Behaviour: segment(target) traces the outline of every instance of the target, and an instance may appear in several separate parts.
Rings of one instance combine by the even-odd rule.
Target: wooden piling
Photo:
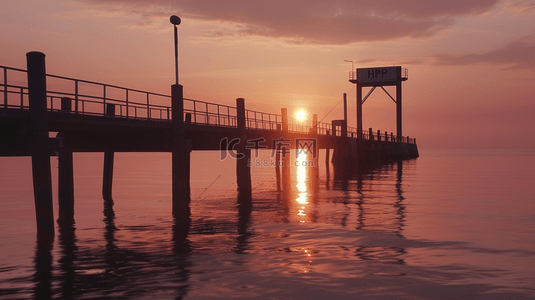
[[[320,145],[318,139],[318,129],[317,131],[318,123],[318,116],[317,114],[313,114],[312,123],[311,134],[312,138],[316,140],[316,146],[313,150],[313,158],[314,165],[312,166],[313,170],[313,173],[309,176],[311,176],[311,182],[313,182],[313,189],[317,192],[319,188],[319,153]]]
[[[173,215],[180,219],[187,219],[190,215],[190,210],[189,205],[190,201],[189,180],[189,176],[188,171],[190,162],[184,133],[184,115],[183,92],[183,85],[175,84],[171,86],[172,108],[172,191]]]
[[[280,152],[277,148],[272,150],[275,151],[275,167],[277,186],[277,191],[281,192],[281,167],[282,165]],[[277,135],[274,137],[278,138],[282,137],[282,124],[277,124],[277,129],[278,137]]]
[[[285,196],[283,198],[288,199],[291,192],[291,184],[290,161],[290,155],[288,152],[289,150],[287,146],[279,145],[280,147],[279,151],[282,155],[281,160],[282,177],[281,175],[282,189]],[[289,127],[288,116],[287,108],[281,108],[281,113],[282,123],[281,127],[282,131],[281,138],[284,139],[288,139],[288,131]]]
[[[275,152],[276,162],[276,166],[275,166],[277,171],[280,171],[281,161],[281,157],[279,149],[273,149]],[[277,131],[279,134],[279,135],[275,137],[279,138],[283,136],[282,129],[282,124],[277,124]]]
[[[191,195],[190,177],[191,179],[191,160],[190,162],[191,157],[192,145],[192,140],[188,138],[185,142],[186,147],[185,152],[185,156],[184,167],[185,173],[184,177],[185,183],[185,190],[187,195]]]
[[[361,140],[363,137],[363,132],[362,111],[362,85],[358,83],[356,85],[356,113],[357,129],[356,127],[357,133],[357,139]]]
[[[61,148],[58,154],[58,199],[59,213],[58,222],[61,224],[70,224],[74,222],[74,189],[73,166],[73,153],[69,148],[69,135],[64,132],[60,132],[57,137],[61,140]],[[65,113],[70,113],[72,110],[72,99],[64,96],[61,100],[61,111]]]
[[[104,152],[103,182],[102,194],[105,201],[112,201],[112,191],[113,173],[114,157],[114,153],[112,149],[110,149]],[[115,104],[108,103],[106,106],[106,116],[115,116]]]
[[[52,193],[51,170],[48,141],[49,137],[47,115],[46,78],[45,54],[38,52],[29,52],[27,55],[27,71],[29,102],[29,110],[31,126],[32,139],[31,150],[34,197],[36,213],[37,233],[38,240],[43,243],[52,243],[54,236],[54,223]]]
[[[347,124],[347,97],[346,93],[343,93],[343,101],[344,115],[344,119],[346,122]]]
[[[288,132],[288,117],[287,108],[281,108],[282,126],[282,130],[284,134],[287,134]]]
[[[326,147],[326,151],[325,162],[326,167],[329,168],[330,154],[330,149],[327,145]],[[330,132],[328,131],[326,131],[326,135],[329,136],[330,134]]]
[[[240,137],[240,141],[237,146],[238,158],[237,156],[236,164],[237,168],[236,169],[238,188],[239,194],[243,196],[239,199],[249,199],[252,191],[251,182],[251,173],[250,168],[251,154],[250,149],[246,149],[247,142],[246,121],[246,116],[244,100],[243,98],[236,99],[237,115],[237,122],[238,136]]]
[[[396,115],[397,131],[397,135],[398,137],[402,137],[402,92],[401,81],[398,81],[396,85]],[[401,78],[401,68],[399,68],[398,73],[399,71],[398,78]]]

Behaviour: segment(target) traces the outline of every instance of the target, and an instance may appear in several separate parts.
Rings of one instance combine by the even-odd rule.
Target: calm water
[[[46,298],[103,299],[535,299],[535,149],[473,149],[462,150],[422,151],[419,159],[384,166],[346,180],[334,180],[333,170],[326,170],[321,156],[319,178],[310,167],[291,167],[291,181],[280,183],[272,167],[253,167],[253,211],[238,207],[235,177],[235,162],[230,159],[220,162],[218,152],[193,152],[192,157],[191,226],[176,226],[171,213],[171,181],[170,154],[116,154],[114,185],[114,214],[105,214],[101,194],[102,154],[75,154],[75,228],[56,228],[56,237],[52,250],[37,247],[30,162],[30,158],[0,158],[0,299]],[[57,213],[57,194],[55,189],[55,217]],[[54,173],[58,162],[52,158]],[[57,173],[52,180],[57,185]]]

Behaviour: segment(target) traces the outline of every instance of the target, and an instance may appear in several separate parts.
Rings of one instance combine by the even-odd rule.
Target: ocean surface
[[[476,149],[420,150],[420,158],[381,166],[343,180],[335,179],[334,169],[326,169],[322,151],[317,172],[302,156],[290,169],[290,179],[282,181],[272,166],[261,163],[252,167],[252,210],[239,205],[234,160],[230,158],[221,161],[219,152],[193,152],[191,164],[191,216],[189,222],[176,222],[172,216],[171,187],[171,155],[167,153],[116,153],[113,188],[114,209],[105,211],[102,196],[103,153],[74,153],[75,205],[75,225],[66,227],[57,226],[53,248],[41,247],[37,244],[30,157],[0,158],[0,299],[351,299],[535,299],[535,149]],[[52,157],[55,215],[57,219],[57,159]],[[270,159],[270,151],[260,153],[260,159]]]

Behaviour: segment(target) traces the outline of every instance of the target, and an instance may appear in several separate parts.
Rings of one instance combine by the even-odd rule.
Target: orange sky
[[[452,1],[340,0],[336,1],[302,0],[269,1],[173,0],[55,0],[41,1],[19,0],[0,3],[0,65],[25,68],[25,52],[40,51],[47,54],[47,73],[103,82],[168,94],[174,81],[173,31],[168,16],[175,14],[181,16],[180,35],[180,80],[184,87],[186,97],[235,106],[235,98],[244,97],[248,109],[279,113],[282,106],[293,112],[303,107],[326,122],[342,117],[342,93],[349,93],[349,126],[355,126],[355,86],[347,81],[351,65],[343,60],[353,60],[356,68],[399,65],[409,69],[409,80],[403,83],[403,134],[417,138],[420,148],[447,147],[535,147],[535,87],[535,3],[531,1],[458,0]],[[395,133],[395,105],[382,91],[376,90],[363,106],[363,126]],[[336,106],[331,114],[324,116]]]

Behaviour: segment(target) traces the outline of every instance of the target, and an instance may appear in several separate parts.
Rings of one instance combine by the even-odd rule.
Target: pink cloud
[[[518,68],[522,69],[535,68],[535,35],[529,35],[505,45],[498,49],[484,53],[476,53],[459,56],[445,55],[438,55],[434,56],[437,65],[470,65],[484,63],[511,65],[511,68]]]
[[[191,19],[225,23],[237,25],[235,31],[230,35],[249,35],[279,38],[296,43],[323,44],[346,44],[365,41],[377,41],[408,37],[414,38],[431,36],[452,24],[455,17],[483,13],[494,7],[499,0],[472,0],[433,1],[411,0],[404,1],[392,0],[334,0],[330,1],[318,0],[279,0],[263,1],[237,0],[154,0],[150,1],[134,0],[85,0],[92,4],[99,4],[106,9],[122,9],[146,16],[153,15],[168,15],[175,12],[185,19]]]

